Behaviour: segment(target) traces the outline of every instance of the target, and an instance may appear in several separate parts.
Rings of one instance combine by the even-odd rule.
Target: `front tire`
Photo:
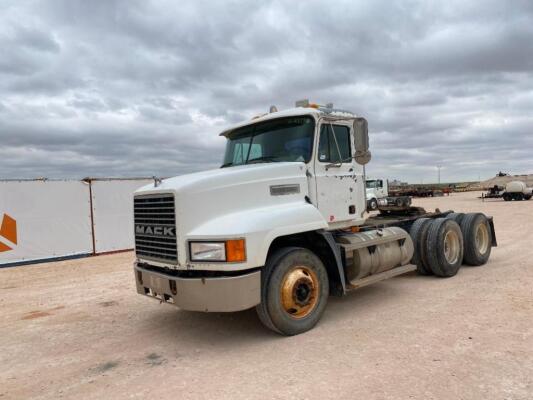
[[[378,203],[376,199],[374,198],[368,202],[368,210],[370,211],[374,211],[378,209]]]
[[[261,303],[255,308],[262,323],[268,328],[283,335],[296,335],[310,330],[317,324],[323,313],[326,306],[329,294],[329,282],[327,272],[321,260],[311,251],[303,248],[293,247],[287,247],[278,250],[269,257],[262,273],[261,292]]]

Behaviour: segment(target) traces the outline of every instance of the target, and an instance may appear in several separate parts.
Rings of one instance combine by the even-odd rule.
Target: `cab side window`
[[[351,147],[349,126],[333,125],[333,130],[331,124],[322,124],[319,141],[318,158],[320,162],[337,163],[342,161],[347,162],[350,160],[351,154]],[[338,150],[335,141],[335,137],[338,145]]]

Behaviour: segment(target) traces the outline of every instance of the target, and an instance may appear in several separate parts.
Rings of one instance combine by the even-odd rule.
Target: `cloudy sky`
[[[0,178],[81,178],[87,176],[170,176],[219,166],[225,142],[217,134],[227,126],[267,110],[271,103],[286,109],[301,97],[351,110],[369,119],[373,158],[368,173],[417,183],[437,181],[436,165],[442,165],[442,181],[485,179],[501,170],[516,173],[533,172],[533,2],[529,1],[337,1],[156,1],[66,0],[32,1],[1,1],[0,6]]]

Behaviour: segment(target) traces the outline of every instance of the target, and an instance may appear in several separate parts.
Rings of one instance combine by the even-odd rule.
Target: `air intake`
[[[176,230],[175,209],[174,196],[171,194],[158,194],[152,195],[135,196],[134,201],[135,250],[138,258],[172,264],[177,263],[177,253]]]

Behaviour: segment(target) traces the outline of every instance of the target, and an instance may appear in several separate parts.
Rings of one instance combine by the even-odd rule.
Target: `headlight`
[[[190,242],[190,255],[191,261],[225,261],[226,259],[225,242]]]
[[[203,242],[193,241],[189,242],[190,257],[191,261],[200,261],[207,262],[211,261],[220,262],[242,262],[246,260],[245,243],[245,239],[238,239],[234,240],[230,240],[217,242]]]

